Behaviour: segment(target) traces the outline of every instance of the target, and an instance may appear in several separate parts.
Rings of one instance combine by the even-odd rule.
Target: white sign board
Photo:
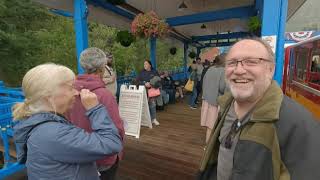
[[[120,89],[119,104],[119,109],[120,115],[123,120],[127,122],[127,127],[124,134],[134,136],[139,139],[140,133],[140,129],[141,125],[146,126],[150,128],[152,128],[152,126],[149,109],[148,102],[146,94],[146,91],[144,86],[139,86],[138,90],[135,85],[131,85],[127,86],[126,85],[122,85]]]
[[[276,52],[276,48],[277,36],[275,35],[271,36],[262,36],[262,39],[266,41],[271,47],[274,53]]]

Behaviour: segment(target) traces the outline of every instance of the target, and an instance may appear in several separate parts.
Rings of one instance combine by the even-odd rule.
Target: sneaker
[[[156,125],[157,126],[161,124],[155,119],[153,119],[152,123]]]
[[[195,106],[190,106],[191,109],[197,109],[197,107]]]

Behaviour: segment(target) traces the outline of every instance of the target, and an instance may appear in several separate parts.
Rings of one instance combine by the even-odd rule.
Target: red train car
[[[283,80],[283,89],[284,93],[295,100],[300,103],[308,109],[320,120],[320,35],[307,40],[287,47],[285,51],[284,75]]]

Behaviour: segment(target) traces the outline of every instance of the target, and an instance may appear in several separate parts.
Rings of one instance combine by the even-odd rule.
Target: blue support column
[[[78,75],[84,73],[84,71],[81,67],[79,61],[80,53],[85,49],[88,47],[88,39],[87,20],[87,16],[88,12],[85,0],[74,0],[74,24],[76,39],[77,62]]]
[[[156,39],[155,37],[151,37],[150,40],[150,60],[152,64],[153,68],[154,69],[156,70],[157,69],[156,58]]]
[[[287,14],[288,0],[264,0],[263,2],[262,17],[262,37],[269,36],[275,36],[276,38],[276,45],[275,43],[276,50],[275,54],[276,58],[276,68],[274,78],[281,86],[282,82],[283,75],[284,53],[285,32],[285,28]]]
[[[197,47],[197,53],[196,51],[197,55],[196,57],[199,57],[201,52],[202,47],[201,49],[201,47]]]
[[[187,78],[187,72],[188,74],[187,70],[188,66],[187,68],[187,62],[188,56],[187,58],[188,44],[186,43],[184,43],[184,60],[183,58],[184,62],[183,60],[184,64],[183,63],[184,67],[183,65],[184,69],[183,67],[184,71],[184,77]]]

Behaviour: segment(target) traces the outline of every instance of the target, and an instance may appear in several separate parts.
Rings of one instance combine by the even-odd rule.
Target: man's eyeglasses
[[[226,60],[226,67],[237,67],[238,63],[240,62],[243,67],[253,67],[258,65],[263,61],[269,62],[273,62],[273,61],[268,59],[262,58],[245,58],[241,60],[234,59],[228,60]]]

